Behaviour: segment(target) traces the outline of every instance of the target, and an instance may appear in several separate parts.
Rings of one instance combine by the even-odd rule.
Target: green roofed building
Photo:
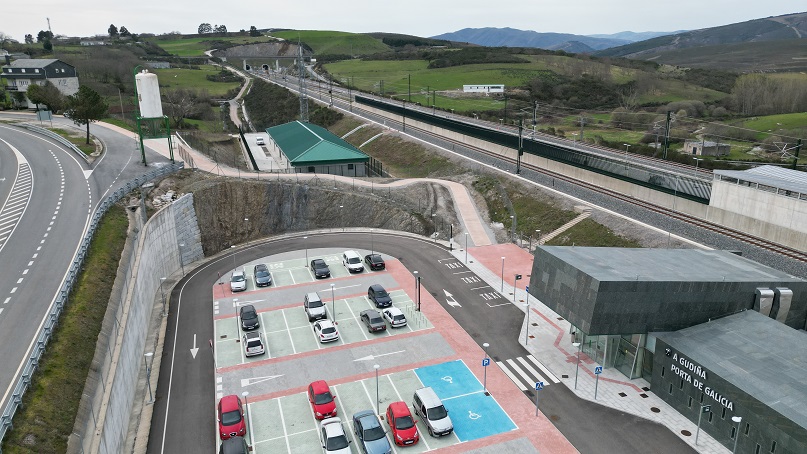
[[[370,157],[339,137],[322,127],[308,123],[296,121],[265,129],[271,142],[266,145],[272,149],[275,156],[279,155],[281,162],[289,171],[304,173],[320,173],[350,176],[367,176]]]

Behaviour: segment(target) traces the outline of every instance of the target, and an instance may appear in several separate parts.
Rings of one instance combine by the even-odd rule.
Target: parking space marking
[[[281,425],[283,429],[283,433],[286,445],[287,451],[287,452],[291,452],[291,447],[289,443],[287,430],[286,429],[285,418],[283,413],[282,406],[280,399],[277,400],[279,411],[279,412],[281,419]]]
[[[392,374],[387,374],[387,378],[397,397],[399,401],[402,401],[406,403],[405,399],[401,395],[398,389],[395,385],[392,379]],[[420,440],[425,446],[427,451],[431,450],[431,449],[425,439],[425,437],[421,434]],[[394,435],[390,434],[391,438]],[[417,430],[420,432],[420,429]],[[407,406],[409,405],[407,402]],[[393,446],[395,446],[394,444],[393,442]],[[389,420],[388,423],[389,425]]]
[[[284,324],[286,325],[286,329],[288,333],[290,342],[291,342],[291,346],[294,354],[298,353],[297,352],[291,333],[291,331],[289,328],[288,322],[285,314],[285,310],[282,310],[281,312],[283,316]]]

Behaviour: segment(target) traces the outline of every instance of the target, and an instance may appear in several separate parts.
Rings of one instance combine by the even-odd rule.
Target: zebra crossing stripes
[[[526,359],[523,357],[518,357],[514,359],[507,359],[503,361],[495,361],[501,370],[513,381],[520,390],[525,392],[534,388],[536,382],[544,382],[545,386],[549,385],[549,382],[558,383],[561,381],[532,355],[527,355]],[[534,366],[541,370],[539,373]]]

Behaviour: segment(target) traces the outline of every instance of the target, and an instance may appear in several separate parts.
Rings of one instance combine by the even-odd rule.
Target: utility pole
[[[402,124],[403,126],[402,131],[405,132],[405,112],[406,108],[405,103],[406,105],[406,100],[402,100]]]
[[[348,78],[348,93],[349,109],[352,113],[352,77]]]
[[[508,100],[506,93],[504,95],[504,114],[503,123],[501,124],[507,123],[507,98]]]
[[[411,74],[408,74],[408,101],[411,102]]]
[[[308,102],[305,79],[305,65],[303,57],[303,51],[302,47],[298,42],[298,73],[299,71],[298,78],[299,99],[300,107],[300,121],[306,124],[309,120]]]
[[[802,139],[798,139],[797,144],[795,150],[795,152],[792,169],[796,170],[796,166],[798,161],[800,151],[802,143]]]
[[[537,124],[537,116],[538,102],[537,99],[534,103],[533,119],[532,124],[534,128]]]
[[[333,93],[332,86],[333,78],[331,77],[329,77],[329,89],[330,101],[329,105],[332,106],[333,106]]]
[[[380,82],[380,88],[382,99],[384,96],[384,83],[383,78]]]
[[[516,174],[520,174],[521,159],[523,152],[523,119],[519,118],[519,124],[518,129],[519,137],[517,155],[517,159]]]
[[[585,118],[582,114],[580,117],[580,139],[581,143],[583,142],[584,138],[584,132]]]
[[[671,120],[671,111],[667,111],[666,116],[665,130],[664,143],[664,159],[668,158],[667,157],[667,153],[669,145],[669,135]]]

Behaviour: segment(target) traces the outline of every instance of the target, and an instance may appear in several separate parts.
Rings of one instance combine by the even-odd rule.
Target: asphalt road
[[[214,452],[216,448],[214,363],[212,352],[204,341],[199,342],[200,350],[194,359],[190,353],[195,335],[200,339],[213,339],[213,305],[212,290],[219,275],[232,269],[234,253],[236,263],[244,263],[274,254],[291,251],[322,247],[367,248],[367,235],[358,233],[317,234],[303,241],[302,232],[298,238],[271,240],[223,255],[193,270],[174,288],[171,297],[168,325],[153,413],[148,453],[201,452]],[[429,290],[479,344],[490,342],[488,351],[493,358],[511,358],[527,354],[516,338],[521,329],[524,313],[515,306],[507,305],[492,308],[485,304],[477,291],[472,291],[473,284],[464,284],[453,274],[456,270],[442,265],[438,260],[450,257],[443,248],[423,239],[378,233],[374,237],[374,249],[398,258],[410,271],[418,270],[423,279],[423,287]],[[541,396],[541,409],[581,453],[678,453],[694,451],[665,427],[634,416],[578,399],[563,385],[546,387]],[[450,307],[444,300],[443,288],[453,294],[456,300],[463,302],[461,308]]]
[[[0,124],[0,239],[0,259],[4,272],[0,274],[0,365],[0,413],[5,408],[18,376],[60,288],[87,227],[89,219],[103,197],[129,180],[150,170],[141,164],[133,139],[97,125],[91,125],[91,133],[104,143],[106,152],[90,166],[83,160],[54,140],[13,125]],[[18,162],[27,162],[30,178],[22,174],[14,195],[10,193],[17,177]],[[3,119],[32,120],[34,116],[22,114],[2,114]],[[54,125],[75,129],[74,123],[62,118],[54,118]],[[149,152],[148,157],[155,166],[166,160],[157,154]],[[9,213],[3,217],[4,206]]]

